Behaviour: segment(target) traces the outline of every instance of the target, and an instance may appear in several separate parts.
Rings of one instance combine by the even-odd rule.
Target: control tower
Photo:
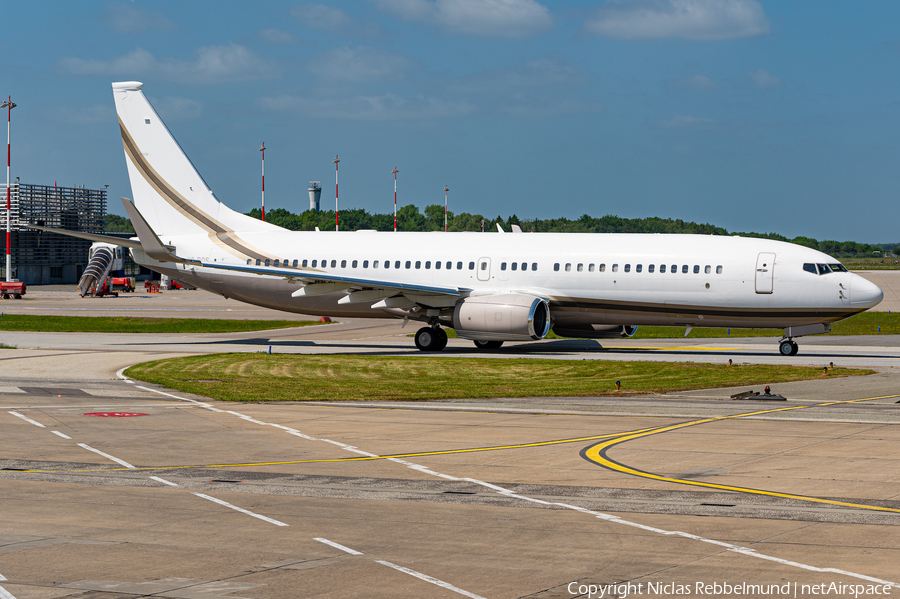
[[[320,209],[321,186],[319,181],[310,181],[308,190],[309,192],[309,197],[310,203],[309,210],[319,211]]]

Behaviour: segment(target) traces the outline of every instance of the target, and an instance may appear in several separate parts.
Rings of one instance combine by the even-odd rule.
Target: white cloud
[[[88,60],[72,57],[61,59],[59,65],[64,72],[74,75],[111,75],[138,78],[149,76],[155,76],[169,80],[196,84],[269,78],[277,76],[277,69],[272,63],[257,56],[245,47],[235,44],[227,46],[206,46],[196,50],[194,60],[185,61],[168,58],[159,60],[150,53],[140,48],[124,56],[109,60]]]
[[[716,91],[720,87],[713,80],[706,76],[699,74],[695,74],[685,78],[669,80],[666,85],[672,90],[710,91]]]
[[[765,88],[779,87],[782,85],[782,81],[777,77],[765,70],[760,69],[756,71],[748,72],[747,75],[758,87]]]
[[[430,23],[439,26],[448,33],[495,37],[522,38],[542,32],[552,27],[553,21],[552,15],[546,7],[534,0],[373,0],[378,8],[394,15],[405,21]]]
[[[402,55],[361,45],[355,49],[344,47],[322,53],[312,58],[307,65],[309,71],[324,79],[358,81],[397,78],[414,65],[413,61]]]
[[[661,127],[672,129],[692,129],[709,127],[715,122],[713,119],[693,116],[689,115],[676,115],[668,119],[662,119],[656,122]]]
[[[121,33],[133,33],[144,30],[170,30],[176,27],[164,14],[147,11],[131,6],[120,4],[108,4],[106,14],[107,24],[113,29]]]
[[[762,7],[757,0],[611,0],[595,11],[584,23],[582,30],[584,34],[624,39],[679,38],[695,40],[716,40],[751,37],[769,33],[769,22]]]
[[[258,103],[264,109],[276,111],[298,112],[312,117],[369,120],[397,120],[451,118],[471,113],[475,107],[465,102],[457,102],[419,95],[404,97],[394,94],[386,93],[381,95],[367,96],[360,96],[353,98],[315,98],[292,96],[262,97]]]
[[[204,110],[204,106],[202,102],[187,98],[175,96],[166,96],[161,99],[151,98],[151,103],[164,121],[170,122],[196,119],[201,116]]]
[[[572,99],[548,99],[514,98],[512,103],[500,108],[501,112],[520,118],[543,118],[576,114],[595,113],[603,110],[603,104],[595,102],[584,102]]]
[[[360,35],[364,37],[369,37],[378,32],[378,24],[373,22],[361,24],[349,14],[343,10],[338,8],[319,4],[298,5],[290,10],[290,14],[298,19],[303,26],[313,29],[317,29],[337,34]]]
[[[300,43],[300,40],[292,34],[276,28],[268,28],[257,31],[257,36],[262,40],[267,43],[279,45],[294,45]]]

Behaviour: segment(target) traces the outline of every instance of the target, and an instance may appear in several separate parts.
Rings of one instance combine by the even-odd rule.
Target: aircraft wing
[[[87,240],[95,242],[100,242],[132,248],[141,248],[141,243],[136,239],[121,238],[111,236],[87,233],[51,228],[21,222],[20,227],[35,229],[46,232],[55,233]]]

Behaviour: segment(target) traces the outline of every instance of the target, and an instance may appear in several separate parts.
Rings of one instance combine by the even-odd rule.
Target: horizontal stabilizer
[[[140,248],[141,244],[139,240],[87,233],[51,228],[31,224],[21,223],[20,227],[35,229],[42,231],[83,239],[95,242],[107,243],[132,248]]]

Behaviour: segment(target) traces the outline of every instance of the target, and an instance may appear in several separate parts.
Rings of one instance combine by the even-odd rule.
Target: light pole
[[[339,231],[338,205],[338,163],[340,162],[337,154],[333,162],[335,165],[335,203],[336,232]]]
[[[265,222],[265,185],[264,181],[265,177],[264,159],[265,155],[265,146],[264,141],[259,150],[262,156],[262,197],[261,220]]]
[[[6,186],[6,268],[6,282],[12,281],[11,275],[10,218],[11,211],[10,188],[10,159],[11,155],[10,148],[10,134],[11,110],[17,106],[11,99],[10,95],[7,100],[0,104],[0,108],[5,107],[8,109],[7,153]]]
[[[449,188],[445,184],[444,192],[445,190],[445,208],[444,219],[445,231],[446,233],[448,228],[447,223],[447,204],[448,204],[447,200]]]
[[[391,172],[394,176],[394,232],[398,231],[397,230],[397,176],[398,170],[395,166]]]

